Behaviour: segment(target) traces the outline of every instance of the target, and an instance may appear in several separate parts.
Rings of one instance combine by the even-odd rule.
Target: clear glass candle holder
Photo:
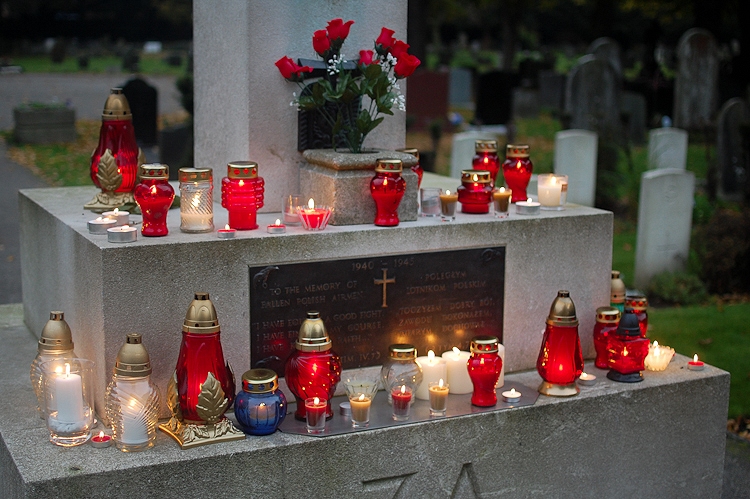
[[[429,391],[430,413],[433,416],[443,416],[446,414],[447,404],[447,397],[449,393],[449,385],[441,380],[437,382],[429,382]]]
[[[563,210],[567,199],[568,181],[567,175],[553,174],[538,174],[538,199],[541,204],[541,210]]]
[[[328,402],[326,399],[315,397],[305,399],[306,423],[308,432],[313,434],[322,433],[325,431],[326,418],[326,413]]]
[[[181,201],[180,206],[181,221],[180,230],[189,233],[202,233],[214,231],[213,214],[213,183],[212,168],[181,168],[179,172]]]
[[[321,205],[315,205],[313,199],[310,199],[307,206],[297,206],[296,209],[299,219],[302,225],[306,230],[315,231],[323,230],[326,228],[332,213],[332,208]]]
[[[344,384],[350,404],[352,426],[355,428],[367,427],[369,424],[371,403],[377,391],[377,382],[364,379],[347,379]]]
[[[300,194],[288,194],[283,198],[281,210],[283,217],[282,221],[285,225],[292,226],[296,226],[300,225],[300,220],[297,211],[297,206],[302,206],[305,202],[303,198]]]
[[[420,212],[422,217],[436,217],[441,215],[441,203],[440,199],[441,189],[437,188],[422,188],[420,191]]]
[[[413,392],[410,386],[402,385],[393,387],[391,391],[392,405],[392,419],[398,421],[405,421],[409,419],[411,403],[413,398]]]
[[[49,440],[54,444],[66,447],[76,446],[84,443],[90,438],[90,431],[94,423],[94,395],[93,372],[94,362],[86,359],[76,358],[72,359],[59,359],[43,362],[41,366],[45,400],[44,414],[50,435]]]

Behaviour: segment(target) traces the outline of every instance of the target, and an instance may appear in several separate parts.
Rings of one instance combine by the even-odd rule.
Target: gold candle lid
[[[462,170],[462,176],[461,178],[462,182],[485,183],[491,183],[491,172],[484,170],[475,170]]]
[[[50,318],[42,330],[40,338],[38,342],[38,352],[50,353],[57,352],[72,351],[74,347],[71,330],[64,318],[64,313],[61,311],[50,311]]]
[[[611,324],[615,324],[619,322],[621,316],[621,312],[617,308],[609,306],[605,306],[597,308],[596,312],[597,316],[596,318],[596,322],[601,323]]]
[[[212,181],[212,168],[179,168],[179,182],[189,182]]]
[[[611,275],[611,296],[610,301],[613,303],[624,303],[626,295],[626,287],[624,283],[620,277],[620,271],[612,270]]]
[[[475,140],[475,152],[497,152],[498,146],[497,140]]]
[[[295,344],[296,349],[304,352],[321,351],[326,351],[332,349],[332,344],[326,330],[325,325],[318,311],[308,311],[307,318],[301,325],[298,338]]]
[[[377,165],[375,169],[376,172],[401,173],[403,169],[402,161],[397,159],[377,159]]]
[[[242,376],[243,390],[250,393],[267,393],[272,392],[278,389],[278,377],[274,370],[262,368],[257,368],[246,371]]]
[[[231,179],[253,179],[258,177],[258,163],[253,161],[232,161],[227,166],[227,176]]]
[[[415,346],[410,344],[391,344],[389,347],[389,357],[397,359],[416,359],[417,355],[417,350]]]
[[[647,310],[648,306],[648,301],[646,297],[642,295],[630,295],[625,297],[625,307],[630,308],[638,312]]]
[[[142,179],[150,178],[151,179],[168,179],[169,175],[169,167],[165,164],[155,163],[153,164],[142,164],[139,168],[139,177]]]
[[[132,120],[132,113],[128,101],[121,88],[112,88],[108,97],[105,103],[102,115],[103,120],[107,121],[112,120]]]
[[[497,337],[486,335],[473,337],[470,344],[470,351],[473,353],[497,353],[499,341]]]
[[[518,145],[508,144],[506,147],[506,158],[524,158],[529,157],[529,153],[530,147],[529,145]]]
[[[183,332],[203,334],[207,334],[219,332],[220,330],[217,314],[214,306],[212,302],[209,298],[209,294],[205,292],[195,292],[194,299],[189,306],[186,315],[182,328]]]
[[[560,290],[551,307],[549,315],[546,321],[547,325],[558,326],[577,326],[579,322],[576,316],[575,306],[570,296],[569,290]]]
[[[126,336],[126,342],[119,351],[117,357],[114,370],[118,376],[139,377],[149,376],[152,372],[149,355],[142,342],[142,338],[141,334],[135,333],[131,333]]]
[[[416,148],[403,148],[401,149],[396,149],[397,152],[401,152],[415,156],[419,162],[420,157],[419,150]]]

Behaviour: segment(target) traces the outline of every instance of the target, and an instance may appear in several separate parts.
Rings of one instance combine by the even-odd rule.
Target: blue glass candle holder
[[[274,371],[269,369],[251,369],[242,375],[242,389],[237,395],[235,402],[235,416],[240,427],[245,433],[252,435],[267,435],[275,432],[286,416],[287,408],[287,402],[285,396],[278,386],[278,377]]]

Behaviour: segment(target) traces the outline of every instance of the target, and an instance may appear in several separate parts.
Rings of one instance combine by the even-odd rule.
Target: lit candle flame
[[[510,392],[511,397],[515,397],[517,393],[513,387]]]
[[[402,385],[400,390],[402,394],[405,394],[406,388],[406,386],[404,385]]]
[[[628,356],[629,353],[626,347],[624,347],[623,350],[623,356]]]
[[[157,189],[155,185],[153,185],[150,190],[151,192],[151,194],[155,195],[157,193]],[[115,216],[117,216],[117,213],[115,213]]]
[[[66,377],[69,377],[70,373],[70,365],[69,363],[65,363],[65,373]],[[697,359],[697,354],[696,356],[696,361]]]
[[[446,190],[446,195],[450,195],[450,190]]]
[[[136,399],[132,398],[129,401],[128,406],[129,404],[130,408],[135,408],[137,404],[137,403]]]
[[[582,372],[580,376],[580,378],[584,378],[584,379],[588,377],[588,374],[584,372]]]
[[[225,230],[230,230],[230,228],[229,224],[225,224]]]
[[[358,399],[360,401],[364,401],[365,399],[365,395],[363,394],[361,394]]]
[[[699,355],[695,354],[693,360],[694,362],[698,362],[698,356]],[[67,367],[67,364],[66,365]]]
[[[439,386],[441,389],[444,385],[444,382],[442,378],[439,381],[438,387]]]
[[[483,359],[482,357],[480,360],[480,365],[484,365],[485,361],[484,357]]]
[[[551,184],[553,184],[553,186],[556,182],[556,178],[554,176],[552,177],[551,178]]]
[[[281,223],[280,219],[276,219],[275,224],[273,224],[278,226],[282,224]]]
[[[104,436],[104,432],[102,431],[100,431],[98,436],[100,440],[103,440]]]
[[[320,402],[320,401],[319,397],[314,397],[314,405],[318,405]]]
[[[201,198],[200,194],[198,194],[192,199],[191,204],[196,208],[200,205],[201,201],[200,196]]]
[[[500,187],[499,191],[501,192],[505,192],[505,188],[504,187]]]
[[[532,202],[532,198],[528,197],[527,200],[528,203],[531,203]]]
[[[310,209],[314,209],[315,206],[313,198],[310,198],[308,202],[308,208]]]
[[[62,366],[57,366],[55,369],[55,373],[59,375],[60,373],[61,375],[63,370]]]
[[[474,182],[478,181],[478,176],[479,175],[475,174],[473,176],[473,181],[476,181]]]
[[[489,159],[486,155],[483,160],[483,161],[486,165],[489,161]]]
[[[383,186],[387,186],[388,182],[388,180],[386,177],[383,182]]]
[[[267,405],[263,402],[262,402],[258,405],[261,407],[265,407]]]
[[[101,221],[104,219],[101,217],[97,217],[96,221]]]
[[[240,179],[238,183],[239,186],[242,187],[244,186],[244,180]]]
[[[516,167],[519,169],[521,168],[521,164],[520,159],[517,163]]]
[[[460,355],[460,350],[456,347],[452,347],[452,350],[455,358],[458,359],[459,359]]]
[[[431,364],[435,362],[435,354],[433,350],[429,350],[428,353],[427,358],[428,356],[428,362]]]
[[[119,212],[119,210],[120,209],[116,208],[114,210],[114,215],[117,216]]]

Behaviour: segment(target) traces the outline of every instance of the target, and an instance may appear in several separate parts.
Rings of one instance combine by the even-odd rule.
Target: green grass
[[[82,70],[78,68],[77,57],[68,56],[59,64],[53,63],[49,56],[30,56],[26,57],[15,57],[12,64],[21,66],[25,72],[40,73],[106,73],[114,70],[118,72],[122,71],[122,58],[113,56],[101,57],[90,57],[88,69]],[[182,66],[170,66],[162,61],[164,54],[142,54],[139,63],[141,73],[152,75],[171,75],[180,76],[185,74],[187,66],[186,58],[183,57]]]
[[[747,322],[750,315],[750,304],[745,303],[718,307],[714,305],[679,308],[649,309],[649,338],[670,346],[679,353],[692,357],[696,352],[701,359],[731,373],[729,412],[729,418],[750,414],[750,327]]]
[[[621,272],[621,276],[627,287],[632,288],[634,276],[636,232],[634,227],[619,228],[617,223],[613,239],[613,249],[612,268]]]

